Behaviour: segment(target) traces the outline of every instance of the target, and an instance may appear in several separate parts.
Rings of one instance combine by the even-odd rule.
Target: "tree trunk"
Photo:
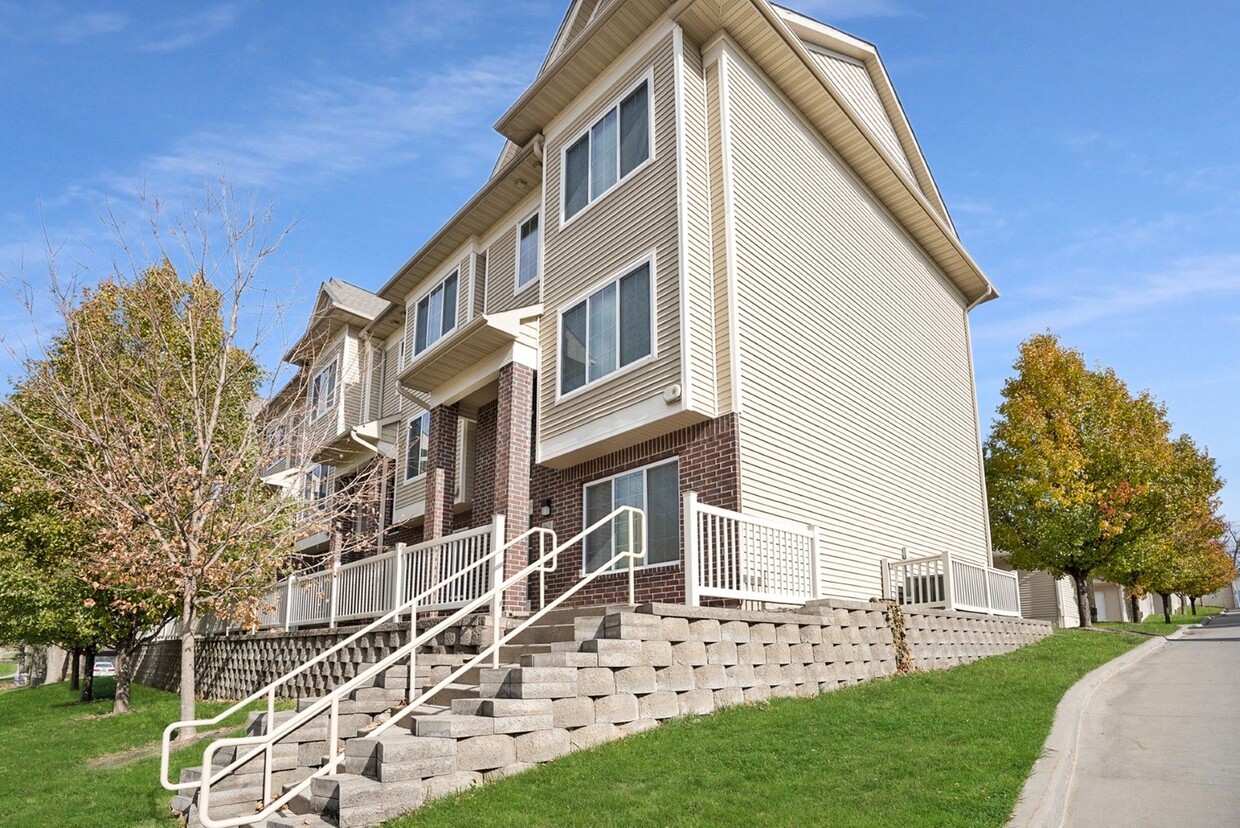
[[[1138,623],[1142,620],[1140,617],[1139,598],[1134,594],[1130,594],[1129,596],[1131,617],[1132,621]]]
[[[70,686],[70,690],[80,690],[80,679],[82,650],[79,646],[72,649],[72,660]]]
[[[197,620],[192,601],[187,600],[184,605],[182,616],[179,693],[180,697],[180,720],[189,721],[195,719],[195,669],[196,643],[194,635]],[[197,728],[185,727],[179,731],[178,740],[187,740],[194,737]]]
[[[115,686],[113,714],[124,714],[130,712],[131,706],[131,686],[136,657],[136,647],[132,639],[118,642],[115,663]]]
[[[1197,598],[1193,596],[1190,596],[1191,615],[1196,616],[1197,614],[1196,602]]]
[[[1163,612],[1165,623],[1170,624],[1171,622],[1170,599],[1170,593],[1159,593],[1161,599],[1163,604]]]
[[[93,685],[95,654],[95,647],[92,645],[85,648],[83,663],[83,673],[81,683],[80,701],[84,703],[88,703],[93,701]]]
[[[1073,572],[1075,573],[1070,573],[1073,579],[1075,587],[1081,624],[1081,628],[1092,628],[1092,620],[1090,610],[1090,604],[1088,586],[1086,573]]]

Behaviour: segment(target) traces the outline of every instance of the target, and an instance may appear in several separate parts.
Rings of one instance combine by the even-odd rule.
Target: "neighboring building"
[[[685,599],[683,495],[693,490],[705,504],[816,526],[823,595],[866,600],[882,591],[882,565],[906,548],[941,551],[973,565],[991,564],[968,314],[997,293],[965,251],[877,52],[872,45],[765,0],[575,0],[539,75],[496,125],[506,144],[489,181],[374,294],[338,281],[325,282],[306,334],[287,355],[299,374],[268,406],[297,422],[275,436],[314,445],[313,464],[272,468],[271,479],[306,497],[309,510],[361,478],[376,478],[371,509],[308,533],[298,550],[316,554],[350,546],[333,537],[374,538],[374,549],[435,538],[505,516],[509,538],[535,523],[554,528],[564,540],[624,503],[644,508],[649,518],[648,564],[636,574],[638,601]],[[612,540],[599,534],[584,546],[580,566],[559,566],[547,587],[554,594],[609,556]],[[575,599],[580,603],[616,601],[628,580],[619,573],[597,579]],[[525,550],[514,548],[507,570],[525,565]]]
[[[1006,554],[996,551],[994,565],[999,569],[1018,572],[1021,612],[1025,618],[1049,621],[1057,627],[1070,628],[1081,626],[1081,621],[1074,583],[1070,577],[1056,578],[1049,573],[1042,571],[1012,570]]]

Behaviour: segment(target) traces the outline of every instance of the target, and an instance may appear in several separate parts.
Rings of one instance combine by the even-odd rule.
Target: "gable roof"
[[[284,356],[286,362],[303,366],[313,361],[320,346],[329,339],[344,325],[352,324],[358,327],[363,327],[387,310],[389,303],[375,294],[353,284],[333,278],[320,284],[314,308],[303,334]]]

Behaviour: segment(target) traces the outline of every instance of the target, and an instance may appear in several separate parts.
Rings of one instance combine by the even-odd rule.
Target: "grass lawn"
[[[171,818],[168,806],[170,795],[158,783],[159,753],[112,769],[92,769],[89,760],[159,741],[164,727],[178,717],[178,696],[135,685],[133,689],[133,712],[125,716],[106,715],[112,708],[113,679],[96,678],[95,690],[103,699],[83,706],[66,682],[0,693],[0,826],[75,828],[103,828],[107,826],[155,826],[171,828],[179,823]],[[174,774],[201,757],[202,743],[174,754]],[[219,703],[199,703],[198,715],[212,715],[227,706]]]
[[[1068,688],[1089,671],[1142,642],[1135,636],[1062,631],[1034,646],[960,668],[870,683],[808,700],[782,699],[763,705],[732,708],[707,717],[669,722],[656,730],[569,757],[490,786],[474,789],[387,824],[389,828],[427,828],[431,826],[682,826],[760,825],[903,826],[1003,826],[1049,731],[1055,707]]]
[[[1121,630],[1149,635],[1168,635],[1177,631],[1181,626],[1201,623],[1208,617],[1220,614],[1222,610],[1216,607],[1206,607],[1198,606],[1197,615],[1185,614],[1178,614],[1172,615],[1170,624],[1164,623],[1162,612],[1156,613],[1140,623],[1128,622],[1098,622],[1096,626],[1107,629]]]

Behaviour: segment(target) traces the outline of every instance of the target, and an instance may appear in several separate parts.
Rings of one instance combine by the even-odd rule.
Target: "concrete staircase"
[[[553,610],[501,649],[499,670],[476,665],[378,738],[368,735],[408,701],[408,665],[395,666],[340,701],[338,734],[346,754],[341,773],[313,781],[311,788],[286,805],[286,814],[250,824],[257,828],[373,825],[415,809],[425,802],[495,777],[464,766],[497,768],[513,763],[505,756],[479,756],[462,762],[456,754],[457,740],[468,736],[518,733],[523,726],[536,730],[552,728],[551,698],[524,705],[522,699],[488,699],[510,675],[520,680],[524,666],[564,661],[555,648],[573,648],[582,628],[597,628],[606,614],[622,607],[596,607]],[[273,746],[272,792],[283,792],[328,762],[328,715],[326,710]],[[239,817],[261,810],[263,795],[263,759],[260,755],[211,788],[211,814],[215,819]],[[416,661],[418,690],[428,690],[470,659],[470,655],[418,654]],[[173,797],[172,810],[184,817],[188,828],[200,827],[196,789]],[[266,713],[255,713],[247,720],[247,735],[260,735],[266,731]],[[227,766],[238,756],[236,747],[219,750],[212,765],[217,769]],[[201,768],[182,770],[181,782],[200,780]],[[305,711],[319,699],[298,699],[295,711]],[[276,725],[291,719],[294,710],[275,713]],[[485,752],[486,744],[478,744],[473,750]]]

